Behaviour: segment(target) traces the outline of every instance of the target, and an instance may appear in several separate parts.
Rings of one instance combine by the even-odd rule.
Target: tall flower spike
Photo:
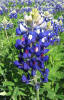
[[[23,73],[22,78],[22,82],[26,83],[27,84],[31,83],[34,87],[35,85],[35,87],[38,92],[39,86],[40,88],[40,84],[41,82],[45,83],[43,82],[48,82],[48,77],[49,69],[46,68],[44,64],[44,63],[48,61],[49,58],[48,55],[43,55],[46,54],[49,50],[50,49],[45,49],[50,45],[55,43],[53,42],[57,42],[58,40],[58,33],[56,29],[59,27],[53,22],[52,23],[50,19],[50,21],[46,21],[44,17],[44,21],[42,20],[40,23],[39,21],[41,17],[40,13],[39,12],[35,7],[30,14],[29,16],[25,15],[24,18],[24,22],[22,21],[16,30],[16,34],[20,36],[21,35],[22,35],[22,39],[17,39],[16,42],[15,46],[20,52],[19,56],[18,61],[15,62],[15,65],[19,68],[25,72],[25,76]],[[34,26],[33,28],[33,24],[30,23],[34,21]],[[40,75],[38,77],[38,73],[39,71]],[[47,15],[49,15],[48,11],[46,14]],[[27,25],[30,24],[30,27]],[[52,27],[51,29],[49,28]],[[43,16],[45,17],[47,16]],[[27,22],[31,22],[29,23]],[[54,27],[54,31],[53,29]],[[28,74],[29,72],[29,76]]]

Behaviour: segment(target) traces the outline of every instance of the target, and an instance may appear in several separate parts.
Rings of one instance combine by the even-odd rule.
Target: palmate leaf
[[[47,89],[49,89],[51,85],[51,82],[46,83],[42,84],[45,86],[43,86],[44,90]]]
[[[26,94],[24,92],[20,91],[18,87],[15,87],[14,92],[13,90],[12,98],[13,100],[17,100],[17,97],[21,95],[22,96],[26,96]]]
[[[48,97],[52,100],[60,100],[58,99],[64,100],[64,95],[56,94],[55,93],[55,92],[50,89],[48,92],[47,97]]]
[[[62,62],[57,62],[59,63],[55,62],[54,66],[51,67],[47,67],[49,68],[49,74],[48,79],[52,80],[50,81],[55,81],[59,79],[62,79],[64,76],[63,72],[59,71],[59,70],[61,67]],[[50,66],[50,64],[48,65]]]
[[[55,92],[50,89],[48,91],[47,97],[51,99],[51,100],[55,100],[56,96]]]
[[[64,76],[63,72],[57,71],[56,72],[55,68],[52,68],[49,73],[49,77],[48,78],[53,81],[57,81],[56,80],[64,78]]]
[[[55,90],[53,86],[53,88],[51,88],[51,84],[54,84],[54,81],[53,83],[49,82],[48,83],[44,83],[43,87],[40,89],[40,93],[43,97],[43,94],[46,90],[47,92],[46,98],[47,97],[52,100],[56,100],[60,99],[63,100],[64,95],[63,97],[63,95],[60,95],[57,93],[59,88],[59,83],[56,83]]]
[[[55,100],[56,96],[56,94],[54,90],[54,89],[51,88],[51,82],[47,82],[49,83],[44,83],[44,85],[40,90],[40,94],[44,95],[42,94],[47,91],[47,93],[46,97],[50,98],[51,100]]]

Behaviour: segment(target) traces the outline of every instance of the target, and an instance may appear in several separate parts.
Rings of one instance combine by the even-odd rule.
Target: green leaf
[[[8,94],[4,91],[2,92],[0,92],[0,96],[6,96]]]
[[[13,100],[17,100],[17,97],[19,92],[19,88],[17,87],[16,86],[13,92],[12,98]]]
[[[4,74],[2,68],[0,66],[0,74],[3,75]]]
[[[50,89],[48,91],[47,97],[48,97],[53,100],[54,100],[55,96],[56,96],[55,92]]]
[[[57,95],[57,99],[58,98],[62,100],[64,100],[64,95]]]
[[[20,91],[19,91],[18,95],[26,96],[26,94],[24,92]]]
[[[14,86],[14,83],[10,81],[4,81],[3,84],[5,86]]]
[[[55,89],[55,93],[58,91],[59,87],[59,83],[57,83]]]

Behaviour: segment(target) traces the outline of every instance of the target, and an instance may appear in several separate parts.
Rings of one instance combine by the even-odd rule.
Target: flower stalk
[[[36,91],[36,96],[37,94],[36,100],[39,100],[39,87]]]
[[[39,88],[37,79],[37,77],[38,79],[37,74],[34,76],[34,80],[36,92],[36,100],[39,100]]]
[[[8,38],[6,27],[4,27],[5,32],[6,36],[7,40]]]

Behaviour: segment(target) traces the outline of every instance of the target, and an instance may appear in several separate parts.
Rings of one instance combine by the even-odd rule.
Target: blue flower
[[[48,82],[48,77],[45,77],[42,82],[44,83]]]
[[[25,25],[24,27],[21,23],[20,25],[17,29],[16,27],[16,34],[18,35],[22,35],[26,33],[27,35],[27,29],[25,27]]]
[[[43,49],[41,53],[42,54],[44,54],[48,52],[50,50],[48,49]]]
[[[34,54],[35,52],[36,56],[40,56],[41,52],[41,50],[40,52],[41,48],[39,44],[37,42],[36,45],[34,47]]]
[[[21,32],[19,28],[16,28],[16,33],[17,35],[21,35]]]
[[[17,13],[14,9],[10,14],[11,15],[9,15],[11,19],[14,18],[16,19],[17,17]]]
[[[27,79],[25,75],[22,75],[22,82],[25,82],[26,84],[27,80]]]
[[[55,8],[56,11],[59,12],[57,11],[62,11],[62,6],[59,4],[57,4]]]
[[[23,54],[23,58],[25,59],[26,58],[30,58],[31,56],[31,54],[27,48]]]
[[[46,68],[45,70],[41,71],[40,71],[42,75],[43,76],[39,78],[41,78],[41,82],[45,83],[48,82],[48,77],[49,69]]]
[[[24,67],[23,65],[24,69],[25,70],[29,70],[30,69],[29,65],[25,62],[24,63]]]
[[[3,10],[0,6],[0,15],[2,15],[3,14]]]
[[[49,69],[47,67],[45,70],[46,75],[47,74],[49,73]]]
[[[31,75],[34,76],[36,75],[36,70],[33,70],[32,68]]]
[[[15,46],[19,51],[22,47],[22,41],[19,39],[17,39],[16,42]]]
[[[21,48],[24,48],[26,44],[26,42],[24,36],[21,40],[19,39],[16,40],[16,42],[15,47],[19,50],[21,50]]]
[[[30,61],[30,67],[35,70],[37,69],[38,64],[36,60],[37,59],[33,57]]]
[[[43,62],[48,61],[49,57],[47,55],[42,58],[42,60],[45,61]]]
[[[13,62],[15,63],[14,64],[17,66],[21,65],[20,64],[17,60]]]
[[[15,61],[14,63],[19,69],[23,69],[23,63],[22,65],[19,61]]]

